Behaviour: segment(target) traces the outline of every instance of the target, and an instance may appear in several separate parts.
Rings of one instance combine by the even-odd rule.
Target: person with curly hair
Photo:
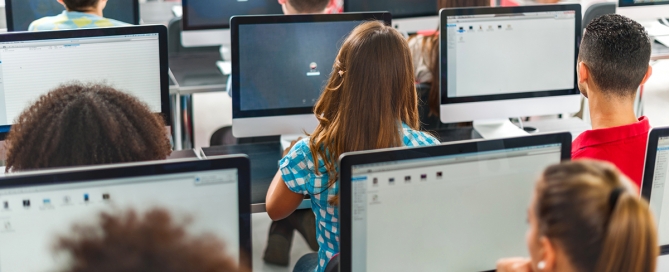
[[[44,169],[51,168],[159,160],[164,159],[171,153],[171,146],[166,132],[163,118],[158,114],[151,112],[147,105],[130,95],[103,84],[98,84],[74,82],[60,86],[41,97],[24,111],[20,115],[11,129],[6,140],[7,150],[6,172]]]
[[[94,225],[73,225],[72,234],[58,238],[55,248],[56,254],[65,254],[69,261],[64,268],[57,270],[63,272],[82,272],[87,271],[110,272],[150,272],[154,271],[167,272],[179,272],[183,271],[200,272],[227,272],[248,271],[244,268],[240,268],[237,261],[229,255],[223,242],[213,235],[190,236],[185,229],[186,225],[176,223],[168,211],[161,209],[153,209],[142,215],[132,210],[119,213],[112,213],[104,212],[99,215],[99,223]]]

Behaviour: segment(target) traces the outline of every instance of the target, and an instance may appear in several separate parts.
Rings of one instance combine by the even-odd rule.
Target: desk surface
[[[222,74],[215,63],[220,59],[220,52],[197,52],[195,53],[185,53],[169,56],[170,68],[177,82],[178,87],[180,94],[185,94],[197,92],[220,91],[224,91],[227,83],[227,77]]]

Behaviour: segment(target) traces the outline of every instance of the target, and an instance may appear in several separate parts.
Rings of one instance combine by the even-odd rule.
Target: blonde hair
[[[539,233],[560,245],[578,271],[613,272],[654,272],[659,251],[655,222],[646,202],[640,199],[630,187],[631,182],[613,166],[607,163],[588,161],[578,161],[551,166],[546,170],[537,185],[537,198],[535,209],[539,224]]]

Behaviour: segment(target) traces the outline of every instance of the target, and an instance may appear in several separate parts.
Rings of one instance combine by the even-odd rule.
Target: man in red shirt
[[[636,93],[640,85],[643,85],[652,74],[652,69],[649,65],[651,50],[651,44],[643,26],[636,22],[623,16],[613,14],[602,16],[592,21],[587,27],[581,43],[577,68],[579,89],[588,100],[593,130],[585,132],[575,139],[572,149],[572,159],[587,158],[608,161],[614,164],[639,186],[641,183],[648,133],[651,128],[647,117],[637,118],[634,111],[634,104]]]

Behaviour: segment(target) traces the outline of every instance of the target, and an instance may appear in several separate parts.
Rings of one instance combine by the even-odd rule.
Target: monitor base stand
[[[511,123],[509,119],[493,119],[489,120],[477,120],[473,122],[473,126],[476,131],[485,139],[494,139],[514,137],[525,136],[529,135],[529,133],[522,129]]]
[[[285,150],[290,147],[293,141],[297,141],[300,138],[305,138],[309,137],[304,134],[293,134],[291,135],[281,135],[280,142],[281,142],[282,150]]]

